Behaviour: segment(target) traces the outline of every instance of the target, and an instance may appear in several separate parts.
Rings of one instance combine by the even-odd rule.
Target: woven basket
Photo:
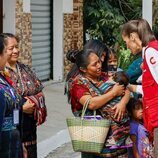
[[[72,144],[74,151],[81,152],[86,152],[99,153],[102,151],[107,134],[110,126],[110,121],[105,119],[98,119],[94,113],[94,117],[93,115],[92,119],[86,119],[86,117],[84,115],[86,110],[89,103],[88,99],[82,111],[82,116],[80,117],[75,117],[67,118],[67,123],[69,131],[69,133],[71,138]]]

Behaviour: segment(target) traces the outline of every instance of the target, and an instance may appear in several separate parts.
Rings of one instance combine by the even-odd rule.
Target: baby
[[[105,82],[101,85],[100,86],[99,88],[102,92],[102,94],[106,93],[115,85],[113,84],[119,83],[120,85],[124,85],[125,89],[129,83],[129,80],[125,72],[121,71],[118,72],[115,72],[113,75],[112,80],[109,80]],[[114,120],[114,121],[118,121],[119,120],[115,120],[113,117],[115,114],[115,110],[111,109],[118,103],[119,103],[122,97],[123,96],[119,96],[117,97],[116,97],[110,101],[104,106],[100,109],[100,111],[103,117],[110,119],[108,118],[110,118]]]
[[[115,119],[114,117],[115,113],[115,109],[112,107],[116,106],[116,104],[120,102],[123,96],[119,96],[117,97],[116,97],[110,101],[101,108],[99,110],[101,113],[102,117],[106,118],[109,120],[111,120],[111,127],[112,133],[113,133],[111,138],[106,141],[106,146],[108,146],[111,148],[122,148],[131,147],[132,144],[130,140],[128,144],[127,141],[128,140],[129,140],[130,125],[127,110],[125,113],[122,119],[120,120]],[[105,82],[100,85],[99,90],[101,90],[102,94],[105,93],[106,93],[117,83],[121,84],[119,85],[124,85],[125,89],[129,82],[129,80],[125,72],[121,71],[117,72],[116,71],[113,75],[113,80],[109,80]]]

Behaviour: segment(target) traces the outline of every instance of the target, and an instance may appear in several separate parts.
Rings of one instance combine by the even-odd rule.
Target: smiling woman
[[[22,150],[22,145],[20,135],[21,125],[21,121],[19,120],[22,120],[21,115],[22,100],[20,96],[16,93],[12,86],[12,83],[10,79],[5,75],[4,70],[5,65],[7,60],[7,55],[5,47],[5,43],[4,39],[2,35],[0,35],[0,157],[5,158],[11,158],[9,157],[19,158],[23,157]]]
[[[12,34],[8,33],[4,33],[0,35],[3,36],[5,42],[6,48],[6,52],[7,56],[8,56],[5,70],[9,75],[9,76],[13,83],[13,87],[22,98],[24,103],[22,107],[23,109],[23,120],[21,120],[23,124],[22,133],[22,139],[24,151],[28,158],[36,158],[37,156],[37,137],[36,133],[37,125],[39,125],[45,122],[46,116],[47,115],[46,111],[45,100],[43,92],[42,93],[43,86],[40,81],[32,70],[27,66],[18,61],[20,52],[19,50],[17,37]]]

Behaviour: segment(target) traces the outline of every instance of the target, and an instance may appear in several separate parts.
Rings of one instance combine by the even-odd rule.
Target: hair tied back
[[[75,63],[76,62],[76,58],[79,52],[80,54],[80,51],[78,50],[69,50],[66,55],[67,60],[72,61],[70,62]]]

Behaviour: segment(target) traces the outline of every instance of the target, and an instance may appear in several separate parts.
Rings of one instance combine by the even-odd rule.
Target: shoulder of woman
[[[79,88],[77,87],[82,88],[87,88],[89,84],[89,82],[86,78],[81,75],[78,75],[73,79],[72,84],[73,89],[74,88]]]
[[[150,64],[152,67],[156,65],[157,65],[158,57],[158,50],[157,50],[153,48],[149,47],[145,52],[145,58],[149,66]]]
[[[81,75],[77,75],[77,76],[71,79],[71,81],[72,85],[76,85],[81,84],[83,83],[83,79],[82,79]]]
[[[24,68],[31,69],[29,66],[23,63],[18,61],[17,63],[20,68]]]

